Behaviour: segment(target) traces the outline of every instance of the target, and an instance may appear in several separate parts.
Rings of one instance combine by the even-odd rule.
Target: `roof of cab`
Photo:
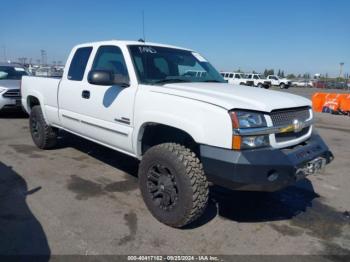
[[[106,41],[101,41],[86,43],[80,44],[75,46],[75,48],[90,46],[112,45],[122,45],[126,46],[131,45],[137,45],[152,46],[165,47],[179,49],[190,51],[194,51],[193,50],[186,48],[175,46],[157,43],[149,42],[134,41],[122,40],[110,40]]]

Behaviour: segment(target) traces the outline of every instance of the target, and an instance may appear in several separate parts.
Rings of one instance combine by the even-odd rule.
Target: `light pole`
[[[2,46],[3,50],[3,54],[4,62],[7,62],[6,48],[6,46],[4,45]]]
[[[343,74],[343,70],[344,62],[340,62],[339,66],[340,64],[340,71],[339,78],[341,78]]]

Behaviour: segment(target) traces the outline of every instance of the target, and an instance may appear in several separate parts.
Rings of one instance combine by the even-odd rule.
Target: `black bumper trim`
[[[200,155],[204,170],[209,180],[218,185],[236,190],[255,191],[276,191],[290,185],[294,184],[301,177],[296,175],[296,171],[307,163],[316,158],[321,157],[325,158],[327,164],[333,160],[333,155],[329,150],[327,146],[319,135],[314,133],[308,140],[292,148],[281,149],[267,148],[261,149],[236,151],[204,145],[200,145]],[[278,178],[273,181],[269,181],[268,176],[274,173],[278,174]]]

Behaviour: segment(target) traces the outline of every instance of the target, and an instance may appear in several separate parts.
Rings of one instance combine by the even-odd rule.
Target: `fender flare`
[[[29,105],[29,97],[34,97],[38,99],[39,101],[40,106],[42,110],[43,115],[46,122],[46,123],[50,124],[49,123],[46,113],[45,107],[44,98],[40,93],[35,90],[31,90],[31,92],[27,94],[26,101],[26,109],[29,115],[31,111]]]
[[[180,130],[186,133],[193,138],[196,143],[203,143],[205,134],[203,129],[199,126],[184,120],[185,119],[180,119],[171,115],[167,114],[152,114],[152,116],[149,115],[142,123],[136,124],[135,127],[133,137],[133,147],[135,150],[137,158],[142,158],[142,149],[141,147],[142,143],[142,139],[144,132],[145,128],[149,125],[163,125],[175,128]]]

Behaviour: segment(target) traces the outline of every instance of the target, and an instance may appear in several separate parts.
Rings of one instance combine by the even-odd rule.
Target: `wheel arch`
[[[31,111],[34,106],[40,106],[45,120],[48,124],[47,114],[46,116],[45,107],[44,109],[45,105],[42,96],[38,93],[30,93],[32,94],[28,94],[26,100],[25,109],[30,116],[30,114]]]
[[[187,128],[182,127],[178,127],[171,125],[163,123],[155,122],[145,122],[139,129],[136,140],[137,142],[136,148],[137,156],[140,157],[151,147],[162,143],[166,143],[171,142],[180,144],[185,146],[189,148],[193,151],[198,154],[199,152],[199,144],[197,141],[195,133]]]

